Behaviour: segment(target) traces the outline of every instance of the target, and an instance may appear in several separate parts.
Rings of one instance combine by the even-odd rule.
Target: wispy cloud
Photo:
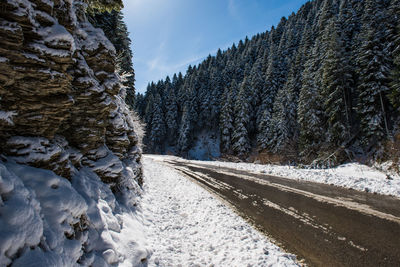
[[[166,73],[172,74],[180,71],[184,71],[187,66],[191,64],[195,64],[206,57],[207,57],[208,53],[204,53],[192,56],[183,59],[177,62],[169,62],[162,57],[164,56],[157,56],[147,62],[147,66],[149,71],[156,72],[160,73],[160,78],[161,78],[166,75]]]
[[[237,4],[235,0],[228,0],[228,10],[230,15],[234,18],[239,19],[239,14]]]

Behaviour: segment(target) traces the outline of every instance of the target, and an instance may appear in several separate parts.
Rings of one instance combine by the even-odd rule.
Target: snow
[[[34,17],[34,4],[27,0],[7,0],[8,4],[10,4],[17,8],[17,10],[15,11],[13,11],[13,15],[21,17],[27,17],[31,23],[31,24],[35,26],[39,26],[39,25],[38,21],[37,23]]]
[[[4,266],[11,263],[11,258],[22,249],[21,258],[16,262],[17,266],[28,259],[32,260],[29,255],[33,253],[37,255],[40,251],[30,252],[29,247],[40,244],[48,250],[56,253],[54,257],[54,263],[72,266],[80,257],[81,244],[78,240],[65,238],[65,233],[74,233],[72,226],[78,222],[81,215],[86,211],[87,207],[84,201],[71,186],[67,180],[56,175],[52,172],[9,162],[5,164],[0,163],[1,173],[0,183],[2,204],[0,208],[0,225],[2,241],[0,251],[0,265]],[[10,186],[3,187],[4,183]]]
[[[52,1],[48,0],[41,0],[41,2],[48,5],[48,6],[53,8],[54,4]]]
[[[14,22],[4,21],[4,20],[0,22],[0,27],[1,25],[2,30],[9,31],[15,33],[18,31],[21,31],[22,33],[22,29],[21,27],[18,23]]]
[[[297,266],[295,256],[284,252],[251,226],[213,195],[198,185],[179,174],[169,167],[153,161],[149,156],[144,156],[144,165],[145,191],[142,201],[145,229],[149,245],[153,248],[153,254],[149,262],[149,266]]]
[[[19,178],[9,171],[5,166],[1,164],[0,169],[0,235],[1,239],[0,246],[0,265],[5,266],[11,263],[11,259],[9,257],[17,252],[20,247],[29,246],[39,243],[43,230],[43,224],[40,218],[40,206],[38,202],[33,196],[33,192],[24,187],[23,183],[20,178]],[[2,216],[2,214],[7,214],[7,216]]]
[[[75,240],[71,240],[64,237],[66,233],[73,235],[74,231],[72,226],[78,223],[80,218],[87,210],[87,206],[83,198],[75,191],[67,180],[54,174],[53,172],[30,167],[18,164],[8,163],[7,168],[19,177],[27,188],[30,188],[34,193],[35,197],[40,203],[41,211],[44,226],[43,233],[46,237],[47,244],[50,250],[54,251],[61,256],[62,262],[72,264],[80,257],[81,242]]]
[[[29,59],[31,59],[35,60],[39,62],[45,63],[46,61],[44,59],[40,59],[37,55],[30,53],[22,53],[22,55]]]
[[[205,160],[210,160],[211,158],[215,158],[220,156],[220,152],[219,149],[220,145],[219,134],[210,132],[208,131],[202,131],[200,134],[196,135],[195,139],[195,143],[193,147],[189,151],[189,157],[194,159]]]
[[[69,57],[71,56],[71,52],[68,50],[58,49],[50,48],[43,44],[37,43],[32,43],[28,46],[42,55],[47,55],[59,57]]]
[[[4,121],[10,125],[14,125],[13,121],[12,120],[13,116],[17,115],[18,113],[15,111],[4,111],[0,110],[0,120]]]
[[[71,47],[70,49],[72,53],[76,50],[74,37],[60,24],[55,24],[54,26],[48,27],[40,28],[38,32],[40,35],[44,37],[44,41],[52,45],[56,45],[60,43],[69,43]]]
[[[58,155],[61,155],[63,151],[60,147],[65,146],[66,139],[59,137],[55,138],[54,143],[51,143],[48,139],[39,137],[29,137],[13,136],[7,140],[8,145],[13,145],[19,149],[13,149],[11,150],[16,156],[10,157],[18,163],[25,164],[29,162],[45,162],[50,160]]]
[[[339,166],[335,168],[325,169],[303,169],[285,165],[275,165],[269,164],[265,165],[250,163],[239,163],[216,161],[191,161],[172,156],[159,156],[153,155],[150,157],[161,159],[169,159],[187,162],[188,163],[192,162],[198,164],[204,164],[243,170],[255,173],[273,175],[291,179],[323,183],[363,191],[371,192],[386,195],[391,195],[396,197],[400,197],[400,175],[392,173],[388,174],[387,172],[378,170],[368,166],[356,163],[350,163]],[[390,175],[390,179],[387,179],[388,175]]]
[[[6,266],[11,263],[15,266],[76,266],[80,265],[85,266],[108,266],[112,265],[127,266],[143,266],[150,254],[145,238],[139,207],[124,204],[125,202],[117,199],[110,189],[90,168],[86,167],[76,170],[71,181],[57,175],[53,172],[16,163],[10,158],[2,157],[0,164],[0,266]],[[137,191],[132,190],[132,194],[137,195]]]
[[[113,53],[115,53],[115,48],[111,42],[105,37],[103,30],[99,28],[95,28],[93,25],[88,22],[85,22],[80,24],[80,28],[76,30],[76,34],[78,35],[81,40],[81,46],[84,50],[93,51],[97,50],[98,49],[100,45],[102,45],[109,51]]]

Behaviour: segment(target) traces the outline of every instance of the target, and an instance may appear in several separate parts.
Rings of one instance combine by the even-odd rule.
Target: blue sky
[[[133,61],[136,77],[136,92],[144,92],[149,82],[163,79],[168,75],[172,76],[176,72],[185,72],[189,64],[193,65],[198,63],[210,54],[215,54],[219,47],[223,50],[242,39],[270,29],[272,25],[279,23],[281,17],[290,15],[292,11],[297,11],[307,0],[164,0],[124,0],[125,7],[123,11],[132,42]]]

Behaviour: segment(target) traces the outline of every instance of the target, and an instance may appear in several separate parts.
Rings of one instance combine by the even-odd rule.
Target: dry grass
[[[250,160],[253,162],[255,162],[263,164],[282,164],[286,162],[287,162],[287,158],[281,154],[272,153],[268,151],[262,151],[258,153],[254,153],[250,156]]]
[[[392,164],[391,169],[397,172],[398,173],[400,173],[400,133],[397,133],[394,137],[394,138],[386,142],[385,146],[384,155],[384,160],[388,160],[392,161]]]

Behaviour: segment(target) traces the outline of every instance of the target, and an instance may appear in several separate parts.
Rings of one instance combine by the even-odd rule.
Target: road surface
[[[250,221],[254,226],[274,240],[279,245],[288,251],[295,254],[309,266],[400,266],[400,200],[397,198],[356,191],[323,184],[300,181],[226,168],[203,164],[185,163],[177,161],[163,161],[167,164],[196,181],[230,203],[240,215]]]

